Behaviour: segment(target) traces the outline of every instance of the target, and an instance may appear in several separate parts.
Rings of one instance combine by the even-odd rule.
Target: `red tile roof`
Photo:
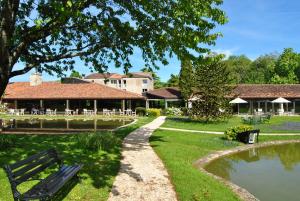
[[[260,98],[270,98],[274,99],[279,97],[290,98],[300,98],[300,84],[239,84],[234,90],[234,95],[232,96],[238,96],[241,98],[249,98],[247,99],[255,98],[259,99]]]
[[[4,99],[8,100],[27,99],[144,99],[144,97],[138,94],[106,86],[101,84],[93,83],[85,83],[67,84],[63,84],[59,82],[44,82],[40,85],[36,86],[30,86],[30,82],[15,82],[8,85],[6,89]]]
[[[165,88],[155,89],[146,93],[147,98],[152,99],[158,98],[158,99],[162,98],[163,99],[181,99],[181,93],[179,89],[175,87],[169,87]]]

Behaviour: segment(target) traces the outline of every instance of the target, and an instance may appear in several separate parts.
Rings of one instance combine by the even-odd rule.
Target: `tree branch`
[[[9,78],[10,78],[20,75],[24,74],[28,72],[32,69],[33,69],[35,65],[33,64],[27,64],[23,69],[19,70],[12,71],[9,76]]]

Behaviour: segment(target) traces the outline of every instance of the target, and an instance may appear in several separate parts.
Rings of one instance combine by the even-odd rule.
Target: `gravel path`
[[[177,201],[176,194],[171,183],[167,172],[162,162],[149,144],[149,138],[154,130],[164,123],[166,117],[158,117],[157,119],[131,133],[124,139],[121,164],[120,170],[113,185],[108,201]]]

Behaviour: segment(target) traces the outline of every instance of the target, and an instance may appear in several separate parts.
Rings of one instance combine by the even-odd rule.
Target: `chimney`
[[[30,79],[30,86],[37,86],[41,84],[42,84],[42,74],[36,72],[36,73],[31,74]]]

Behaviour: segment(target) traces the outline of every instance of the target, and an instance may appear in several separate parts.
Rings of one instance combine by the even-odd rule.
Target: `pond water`
[[[276,145],[248,150],[227,156],[224,157],[211,162],[205,168],[207,171],[219,176],[236,184],[246,189],[261,201],[299,201],[300,185],[300,143],[291,143],[293,144]]]
[[[132,122],[134,120],[126,119],[86,119],[88,120],[80,119],[69,120],[67,119],[52,119],[54,120],[46,119],[25,119],[23,120],[8,120],[4,121],[5,130],[11,130],[34,131],[44,131],[49,130],[58,131],[62,130],[77,131],[81,131],[104,130],[109,130],[117,128],[123,126]]]

